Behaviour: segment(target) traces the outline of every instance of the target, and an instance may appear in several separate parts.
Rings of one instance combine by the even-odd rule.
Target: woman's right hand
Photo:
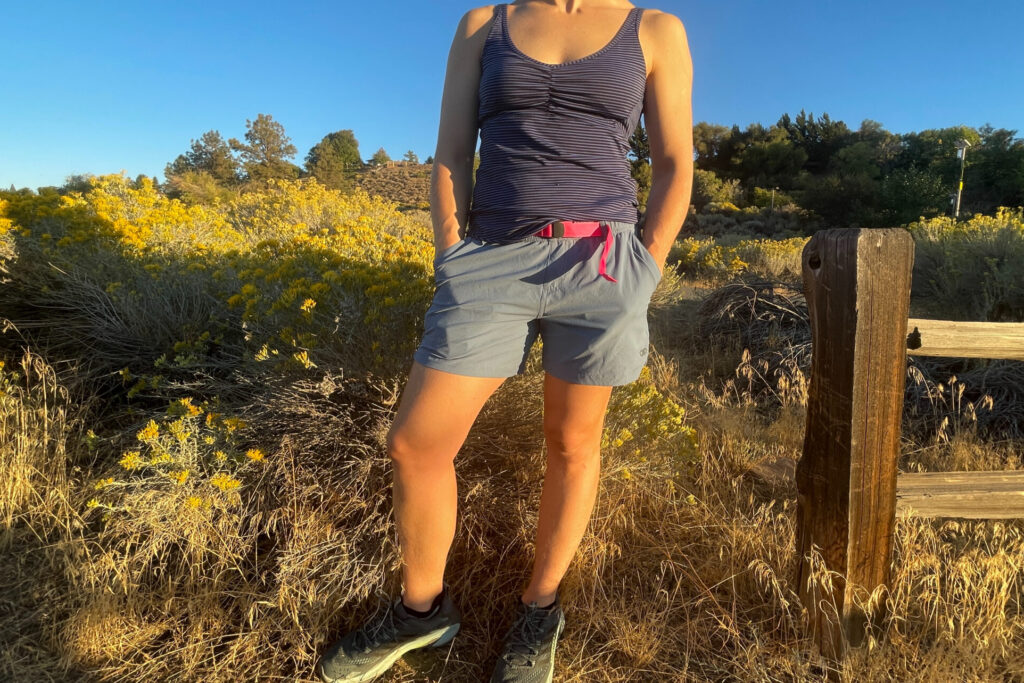
[[[453,246],[464,239],[462,237],[457,235],[455,240],[450,241],[446,244],[441,244],[435,243],[435,255],[443,253],[444,251]]]

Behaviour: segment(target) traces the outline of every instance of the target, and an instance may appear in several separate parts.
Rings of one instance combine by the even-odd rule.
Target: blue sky
[[[246,120],[265,112],[281,123],[300,152],[292,161],[301,164],[307,150],[329,131],[353,129],[364,160],[382,145],[394,159],[411,149],[423,160],[434,152],[447,51],[458,20],[470,4],[448,0],[271,3],[260,0],[181,0],[171,3],[42,1],[4,4],[0,36],[0,187],[58,185],[71,173],[143,173],[163,178],[163,167],[209,129],[219,130],[224,138],[244,136]],[[1024,130],[1024,52],[1019,48],[1024,5],[1006,0],[973,3],[944,1],[836,2],[825,0],[767,3],[748,0],[662,0],[653,7],[676,14],[686,24],[694,65],[694,120],[730,125],[772,124],[785,112],[826,113],[856,129],[867,117],[898,133],[962,124]]]

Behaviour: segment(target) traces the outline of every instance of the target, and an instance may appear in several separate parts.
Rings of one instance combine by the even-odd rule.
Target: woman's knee
[[[451,447],[436,439],[426,439],[411,433],[409,428],[397,425],[392,425],[385,438],[387,456],[394,464],[409,467],[435,466],[442,464],[446,465],[452,463],[459,446]]]
[[[569,464],[576,463],[585,464],[599,458],[601,430],[590,427],[567,427],[563,425],[545,426],[545,437],[549,458],[556,458]]]
[[[410,438],[405,434],[405,430],[400,426],[393,424],[388,431],[385,439],[387,456],[396,464],[405,464],[415,462],[419,449],[415,447]]]

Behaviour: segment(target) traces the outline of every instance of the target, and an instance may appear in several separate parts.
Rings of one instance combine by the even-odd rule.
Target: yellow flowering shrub
[[[649,366],[645,366],[637,381],[614,390],[610,399],[601,444],[602,451],[607,451],[612,458],[628,463],[622,467],[622,476],[629,479],[631,470],[649,464],[656,456],[661,460],[667,455],[671,471],[678,472],[685,466],[693,463],[698,454],[695,429],[684,424],[685,408],[658,390],[652,378]]]
[[[86,198],[79,193],[71,193],[69,202],[74,206],[88,207],[99,220],[109,224],[122,243],[141,252],[164,253],[186,253],[207,248],[214,243],[237,238],[220,212],[208,209],[200,205],[188,206],[179,201],[166,198],[153,187],[151,179],[142,176],[141,187],[135,189],[121,175],[106,175],[95,178]]]
[[[787,276],[798,277],[801,272],[801,261],[802,251],[809,237],[797,237],[781,240],[765,238],[755,239],[744,239],[731,244],[722,239],[710,237],[686,237],[674,243],[669,260],[678,260],[681,269],[690,274],[721,279],[731,279],[743,273],[752,273],[763,276],[780,277]]]
[[[922,219],[907,226],[915,241],[913,297],[926,306],[929,315],[949,319],[1001,322],[1019,322],[1024,319],[1024,208],[1001,208],[992,216],[976,216],[968,220],[954,221],[949,217]]]
[[[0,236],[5,236],[14,229],[14,223],[11,218],[7,217],[10,201],[6,199],[0,199]]]
[[[96,491],[110,491],[105,495],[95,496],[87,502],[87,508],[102,508],[109,513],[117,510],[130,511],[136,498],[144,495],[148,499],[156,492],[162,495],[180,498],[191,508],[210,508],[210,503],[229,506],[238,502],[238,490],[244,477],[253,469],[262,467],[265,457],[262,450],[254,447],[246,449],[240,446],[239,431],[247,425],[240,418],[218,414],[206,400],[197,405],[188,397],[171,402],[160,419],[150,419],[135,435],[136,444],[122,453],[118,463],[123,478],[102,477],[93,485]]]
[[[0,227],[16,236],[23,248],[39,249],[42,262],[66,263],[101,285],[113,308],[133,316],[160,315],[170,291],[192,292],[220,303],[204,329],[185,329],[148,370],[134,366],[130,396],[157,391],[158,375],[201,367],[218,348],[242,346],[243,359],[271,365],[284,372],[306,372],[321,366],[320,354],[354,372],[368,370],[383,374],[406,371],[432,291],[432,234],[428,222],[398,212],[397,204],[359,190],[346,195],[309,179],[269,182],[267,190],[244,194],[225,205],[190,205],[162,196],[145,177],[138,185],[120,174],[91,177],[89,191],[27,195],[0,191]]]

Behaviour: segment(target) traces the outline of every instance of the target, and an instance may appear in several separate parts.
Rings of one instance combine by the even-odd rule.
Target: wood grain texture
[[[907,328],[908,354],[923,356],[965,357],[1018,360],[1024,360],[1024,323],[1010,323],[968,322],[909,318]]]
[[[797,468],[798,509],[797,548],[801,559],[798,582],[814,639],[825,656],[840,660],[847,645],[861,644],[867,623],[852,599],[855,591],[862,596],[888,583],[895,516],[896,477],[906,365],[906,335],[914,244],[907,230],[897,229],[842,229],[818,231],[803,250],[803,279],[812,332],[812,363],[803,454]],[[830,588],[819,582],[808,582],[812,571],[806,555],[814,547],[819,548],[826,568],[837,573]]]
[[[972,519],[1007,519],[1024,517],[1024,471],[1002,472],[902,473],[897,478],[897,515],[902,516],[963,518]]]

